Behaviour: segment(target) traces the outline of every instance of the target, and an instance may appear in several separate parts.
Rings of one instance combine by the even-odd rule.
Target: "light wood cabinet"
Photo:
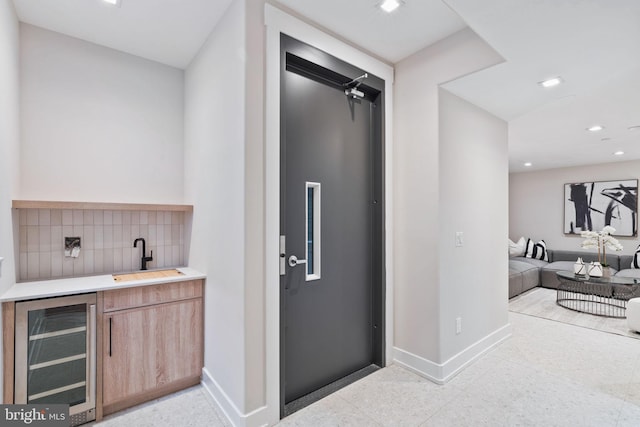
[[[203,323],[202,280],[189,281],[109,291],[104,292],[104,312],[102,318],[102,384],[103,388],[102,399],[104,415],[169,393],[199,383],[203,362]]]

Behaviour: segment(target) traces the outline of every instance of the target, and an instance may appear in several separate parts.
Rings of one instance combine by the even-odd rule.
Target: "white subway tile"
[[[109,261],[108,260],[108,252],[111,251],[113,256],[112,257],[112,271],[117,272],[123,272],[123,257],[122,248],[115,248],[113,249],[105,249],[105,260]]]
[[[172,235],[172,226],[169,224],[165,224],[164,227],[164,242],[166,246],[171,245],[173,244]]]
[[[164,225],[171,224],[172,220],[172,212],[168,211],[165,211],[163,215],[164,217]]]
[[[83,248],[92,250],[95,248],[94,243],[95,240],[94,227],[93,225],[84,225],[83,228],[83,237],[82,246]]]
[[[93,210],[84,210],[83,213],[83,225],[93,225],[94,223],[94,217]]]
[[[147,211],[141,211],[140,214],[140,223],[141,225],[145,225],[149,224],[149,220],[148,216],[149,212]]]
[[[114,248],[118,247],[122,247],[124,246],[123,235],[123,226],[121,225],[114,225],[113,228],[113,246]]]
[[[122,211],[113,211],[113,224],[116,225],[120,225],[124,222],[123,221]]]
[[[30,226],[34,226],[38,225],[39,221],[39,210],[37,209],[27,209],[27,221],[26,225]]]
[[[156,264],[159,269],[168,265],[165,262],[165,246],[158,246],[156,250],[157,250],[157,255],[155,255],[157,259]]]
[[[112,225],[113,223],[113,211],[107,210],[104,211],[104,215],[103,224],[106,225]]]
[[[55,278],[62,277],[63,273],[63,252],[59,250],[51,252],[51,277]]]
[[[136,238],[142,237],[140,233],[140,225],[138,224],[132,224],[130,234],[133,239],[138,239]]]
[[[72,258],[73,262],[73,275],[76,276],[80,275],[84,275],[84,264],[83,253],[81,249],[81,253],[80,256],[76,258]]]
[[[26,280],[28,277],[28,254],[25,252],[19,254],[19,276],[20,280]]]
[[[19,228],[19,252],[27,252],[27,234],[28,226],[24,225],[20,225]]]
[[[148,224],[157,224],[157,212],[155,211],[150,211],[148,214]]]
[[[164,226],[163,224],[155,226],[157,227],[156,231],[157,235],[157,243],[155,243],[159,246],[163,246],[165,245],[164,232]]]
[[[60,209],[52,209],[50,212],[50,221],[52,226],[58,226],[62,225],[62,210]]]
[[[181,265],[180,256],[180,246],[178,245],[172,245],[172,266],[179,266]]]
[[[39,228],[39,252],[49,252],[52,250],[51,233],[51,226],[44,226],[40,225]]]
[[[68,257],[63,257],[63,277],[70,277],[74,275],[74,258]]]
[[[132,271],[132,252],[131,248],[127,247],[123,248],[122,249],[122,271]]]
[[[90,249],[88,250],[84,250],[81,256],[83,258],[84,268],[84,274],[93,274],[94,272],[94,251]]]
[[[40,254],[37,252],[27,254],[28,261],[27,262],[27,278],[31,280],[32,279],[38,279],[40,272],[39,264],[40,260]]]
[[[94,225],[94,248],[97,249],[103,249],[104,247],[104,226],[102,225]]]
[[[132,247],[135,237],[132,236],[131,229],[131,225],[123,225],[122,228],[122,247]]]
[[[85,247],[83,246],[84,242],[83,236],[84,230],[84,226],[82,225],[74,225],[73,228],[73,236],[71,237],[79,237],[81,240],[81,247]]]
[[[153,225],[148,225],[148,230],[147,228],[149,240],[149,244],[154,246],[157,245],[157,228],[155,224]]]
[[[98,274],[101,273],[105,272],[104,267],[104,250],[102,249],[97,249],[95,250],[94,251],[94,273]],[[107,271],[108,273],[111,271]]]
[[[123,225],[131,225],[131,212],[129,211],[123,211],[122,214],[122,221]]]
[[[104,249],[110,249],[114,247],[113,244],[113,225],[104,225],[103,244]]]
[[[103,225],[104,223],[104,211],[102,210],[95,210],[93,211],[94,219],[94,225]]]
[[[39,251],[39,228],[36,224],[36,226],[27,226],[27,244],[26,251],[30,253],[35,253]]]
[[[28,209],[18,209],[18,217],[19,225],[23,225],[26,226],[27,224],[27,213]]]
[[[51,244],[52,252],[59,251],[64,251],[64,242],[62,230],[64,228],[60,225],[52,225],[51,228]]]
[[[40,269],[39,278],[42,279],[46,279],[51,278],[51,252],[39,252],[39,271]]]
[[[138,211],[132,211],[131,214],[131,224],[133,225],[140,224],[140,212]]]
[[[83,225],[84,223],[84,214],[83,210],[75,209],[73,211],[73,225],[76,226]]]
[[[42,226],[46,226],[51,225],[51,211],[48,209],[39,209],[38,212],[38,225]]]
[[[71,210],[66,210],[66,209],[62,211],[62,225],[73,225],[73,211]]]

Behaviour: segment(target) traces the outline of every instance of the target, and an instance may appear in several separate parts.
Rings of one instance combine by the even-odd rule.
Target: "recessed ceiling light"
[[[626,154],[623,152],[625,151],[617,151],[613,153],[614,155],[619,156]]]
[[[556,86],[562,83],[563,81],[561,77],[555,77],[543,81],[538,83],[539,84],[544,88],[548,88]]]
[[[385,0],[380,4],[380,8],[385,11],[385,12],[390,13],[395,10],[401,5],[401,1],[399,0]]]
[[[528,162],[524,163],[524,166],[527,167],[531,167],[532,165],[532,163],[531,162]]]
[[[119,6],[121,0],[103,0],[103,2],[104,2],[111,5],[115,6]]]
[[[586,129],[591,132],[596,132],[600,131],[604,129],[604,127],[600,125],[595,125],[588,128]]]
[[[603,142],[606,142],[611,141],[611,138],[607,137],[603,138],[601,138],[602,143]]]
[[[640,130],[640,125],[636,125],[628,127],[628,130],[632,131],[636,131]]]

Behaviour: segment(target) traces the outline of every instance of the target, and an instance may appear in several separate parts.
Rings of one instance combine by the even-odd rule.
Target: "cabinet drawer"
[[[104,312],[107,312],[151,305],[193,298],[201,297],[203,281],[201,280],[186,281],[174,282],[156,285],[142,286],[129,288],[104,291]]]

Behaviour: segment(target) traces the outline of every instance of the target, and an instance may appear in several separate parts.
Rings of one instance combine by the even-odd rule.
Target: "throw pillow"
[[[631,267],[633,269],[640,269],[640,244],[637,248],[632,260]]]
[[[509,238],[509,256],[512,257],[520,257],[524,255],[526,242],[524,237],[521,237],[518,241],[517,243],[512,241]]]
[[[531,239],[527,239],[524,256],[528,258],[536,259],[541,260],[548,261],[548,255],[546,247],[546,244],[543,239],[536,243],[534,243]]]

